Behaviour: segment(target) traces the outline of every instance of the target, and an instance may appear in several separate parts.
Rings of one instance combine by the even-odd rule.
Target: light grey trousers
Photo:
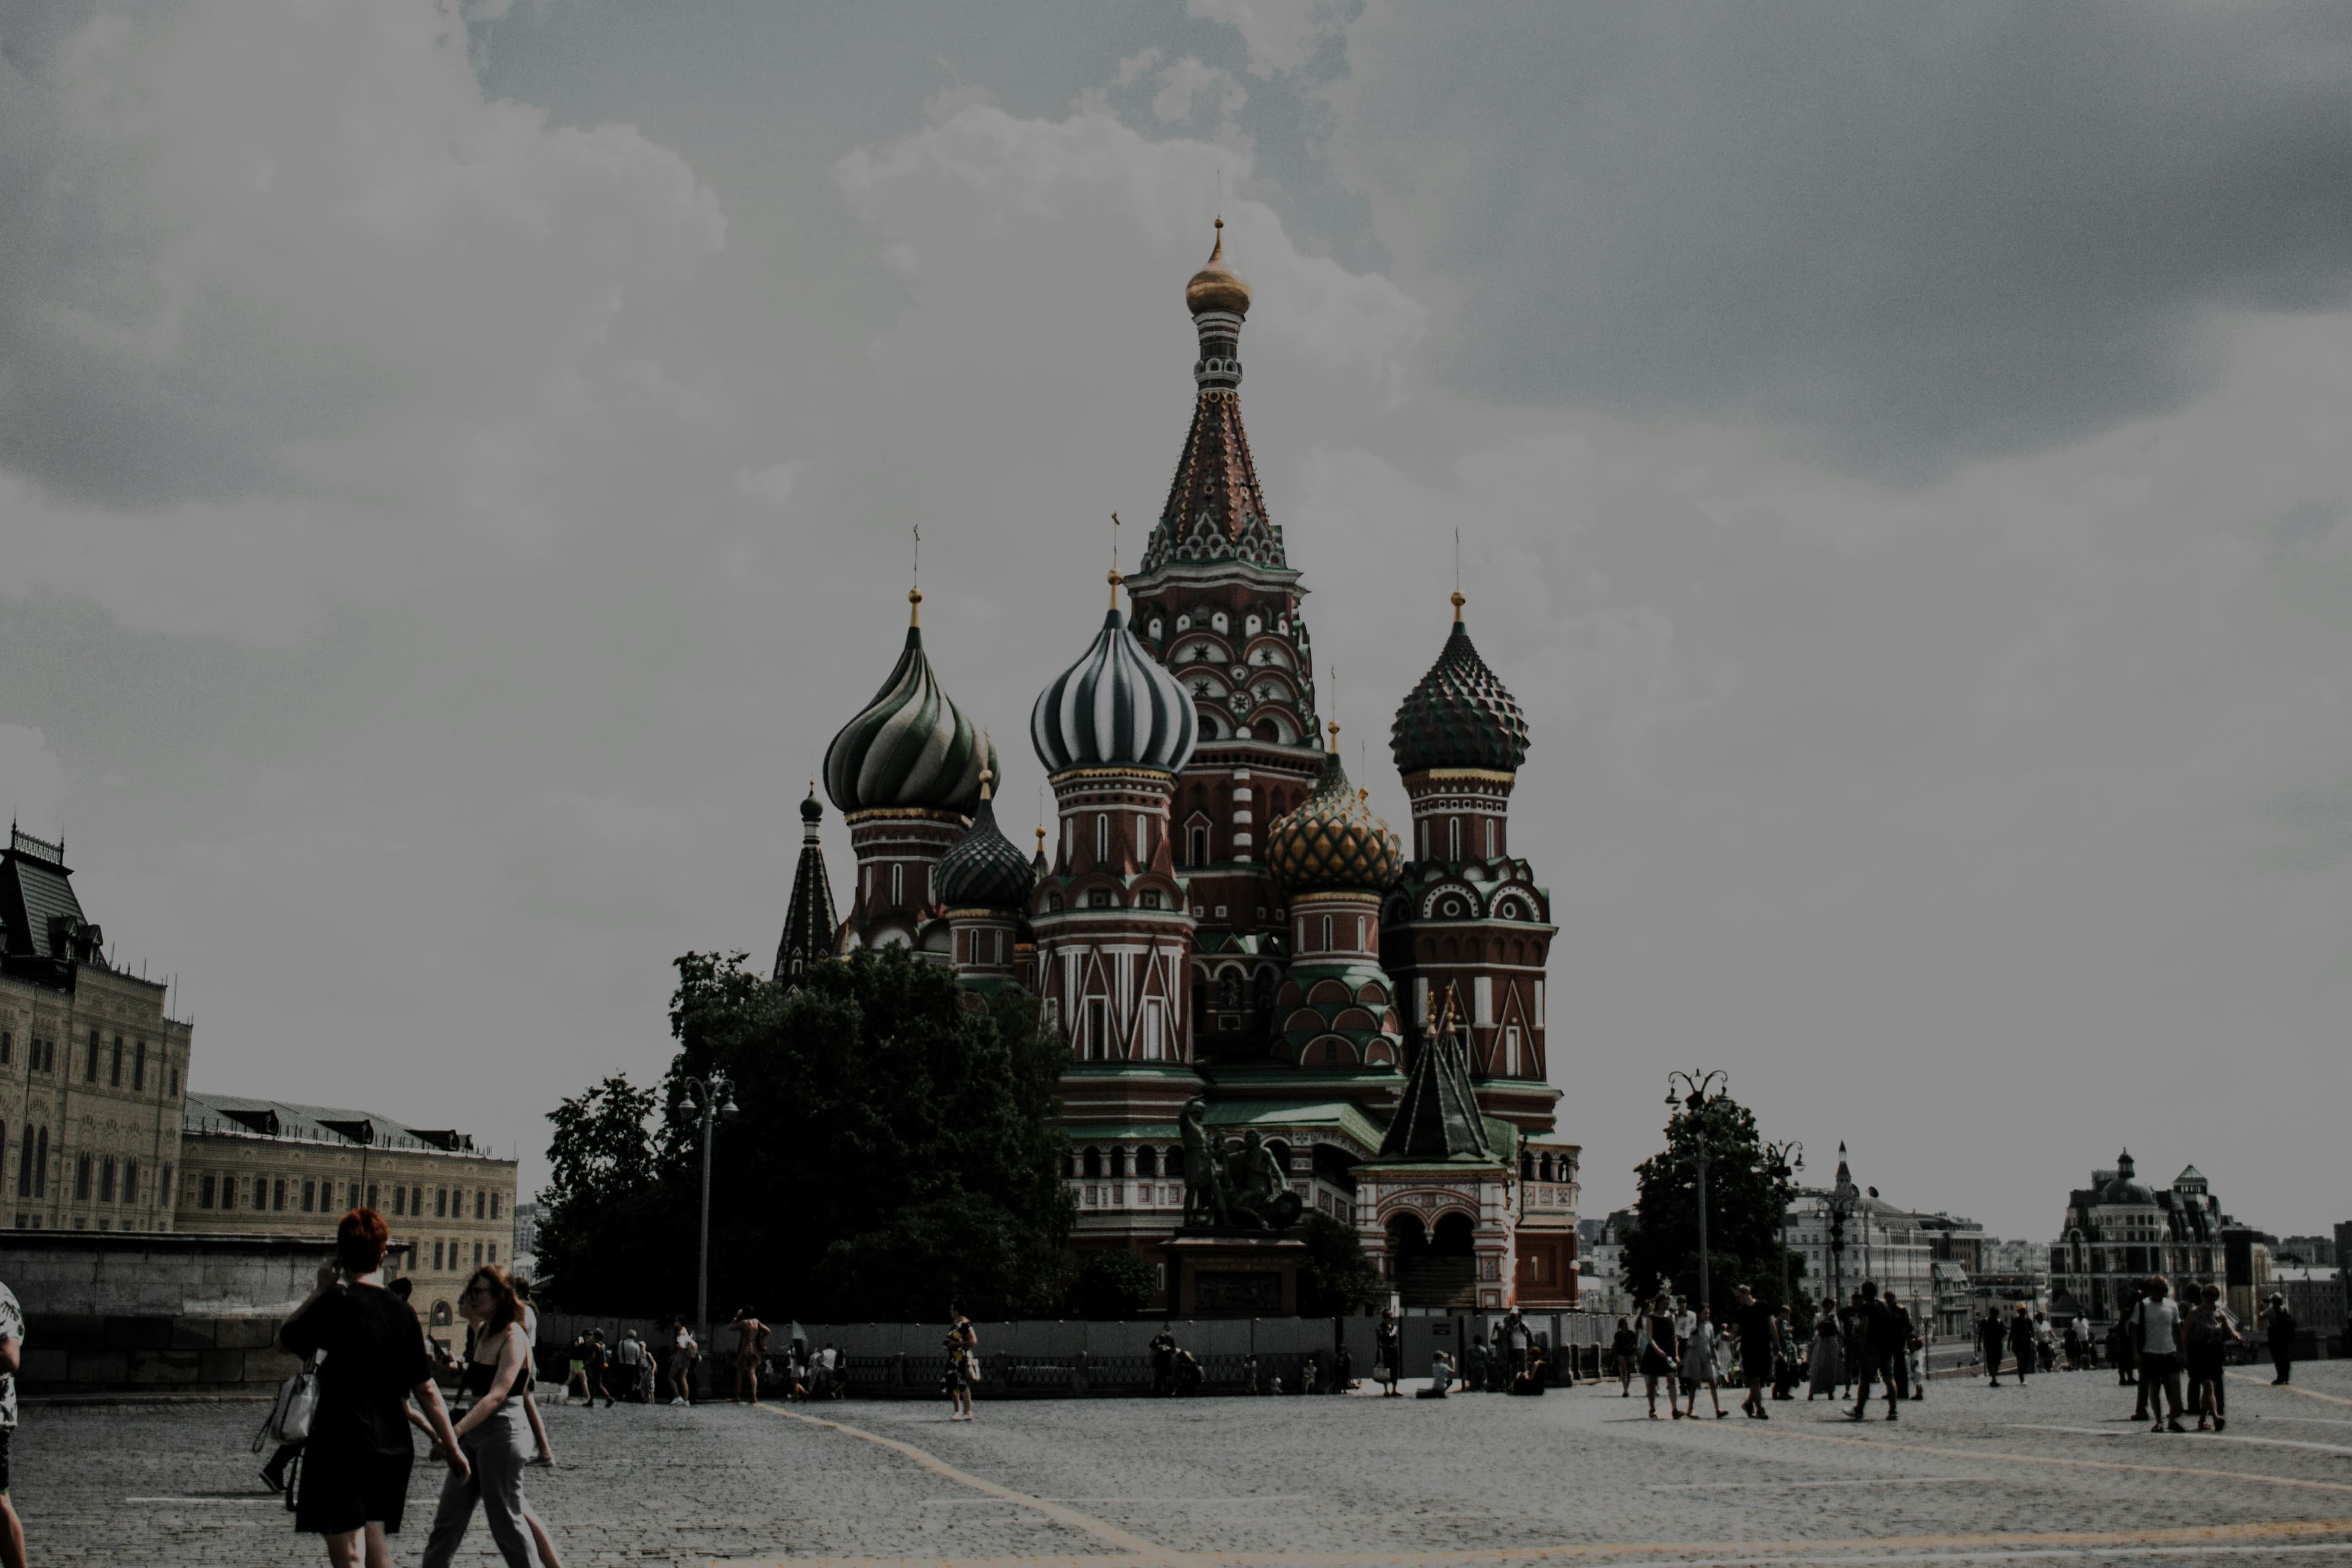
[[[532,1447],[526,1414],[519,1394],[505,1401],[497,1412],[465,1437],[462,1446],[472,1470],[464,1482],[447,1471],[422,1559],[424,1568],[447,1568],[469,1527],[477,1502],[480,1503],[507,1568],[534,1568],[533,1544],[525,1521],[520,1473]]]

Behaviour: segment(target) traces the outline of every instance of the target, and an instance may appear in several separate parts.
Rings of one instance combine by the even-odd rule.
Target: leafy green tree
[[[1710,1289],[1718,1315],[1727,1307],[1733,1286],[1747,1283],[1761,1300],[1778,1306],[1781,1299],[1781,1222],[1794,1191],[1790,1178],[1770,1168],[1751,1110],[1725,1096],[1710,1101],[1699,1111],[1677,1114],[1667,1126],[1667,1147],[1637,1167],[1638,1194],[1633,1232],[1624,1243],[1623,1266],[1630,1290],[1643,1300],[1665,1288],[1696,1301],[1698,1291],[1697,1187],[1698,1142],[1703,1129],[1706,1142],[1706,1188]],[[1788,1260],[1792,1280],[1802,1273],[1802,1259],[1792,1255]]]
[[[647,1133],[656,1099],[616,1074],[573,1099],[565,1099],[549,1117],[555,1128],[549,1145],[551,1181],[541,1196],[538,1252],[541,1279],[535,1283],[542,1299],[562,1294],[564,1279],[594,1277],[600,1269],[641,1268],[646,1241],[659,1213],[653,1179],[655,1154]]]
[[[1386,1294],[1386,1282],[1366,1257],[1356,1231],[1320,1213],[1310,1213],[1304,1218],[1300,1234],[1307,1247],[1298,1280],[1298,1310],[1301,1316],[1317,1317],[1350,1314]]]
[[[1124,1249],[1090,1252],[1076,1273],[1070,1291],[1071,1310],[1078,1317],[1093,1320],[1129,1318],[1142,1314],[1159,1288],[1156,1269],[1141,1257]]]
[[[747,1303],[772,1316],[837,1321],[941,1317],[951,1300],[974,1316],[1009,1316],[1058,1306],[1071,1208],[1064,1185],[1067,1143],[1052,1123],[1064,1047],[1039,1025],[1034,999],[1015,992],[983,999],[957,986],[945,970],[894,950],[818,965],[789,994],[746,967],[745,955],[684,955],[670,1016],[678,1048],[651,1103],[658,1121],[642,1203],[622,1205],[627,1236],[587,1220],[593,1187],[567,1167],[549,1190],[550,1211],[566,1214],[559,1300],[584,1310],[662,1312],[691,1309],[702,1155],[700,1119],[686,1080],[724,1075],[741,1114],[716,1127],[711,1214],[711,1303],[715,1314]]]

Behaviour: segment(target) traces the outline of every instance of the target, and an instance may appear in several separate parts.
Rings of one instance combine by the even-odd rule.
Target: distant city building
[[[514,1237],[517,1163],[476,1149],[471,1136],[451,1130],[420,1130],[375,1112],[191,1092],[181,1130],[176,1226],[183,1231],[243,1235],[330,1236],[342,1215],[356,1206],[373,1207],[384,1216],[395,1240],[414,1243],[412,1303],[431,1333],[446,1340],[456,1332],[456,1299],[466,1274],[478,1265],[509,1263]]]
[[[1937,1259],[1937,1237],[1955,1225],[1972,1224],[1945,1215],[1922,1215],[1880,1197],[1874,1189],[1854,1189],[1842,1145],[1835,1186],[1829,1189],[1800,1189],[1786,1215],[1786,1237],[1790,1257],[1804,1261],[1800,1288],[1817,1300],[1850,1298],[1864,1279],[1876,1281],[1882,1295],[1899,1300],[1920,1328],[1937,1325],[1937,1283],[1933,1268]],[[1851,1209],[1841,1226],[1834,1222],[1834,1193],[1840,1188],[1852,1189]]]
[[[2231,1285],[2223,1232],[2237,1228],[2210,1193],[2207,1178],[2191,1164],[2168,1188],[2157,1189],[2137,1182],[2135,1163],[2126,1150],[2112,1170],[2094,1170],[2090,1186],[2071,1193],[2060,1239],[2048,1249],[2053,1315],[2109,1324],[2131,1307],[2139,1281],[2161,1273],[2179,1294],[2205,1284]],[[2252,1289],[2256,1275],[2268,1278],[2267,1250],[2256,1244],[2247,1251],[2245,1289]],[[2247,1311],[2233,1294],[2231,1304],[2242,1317]]]
[[[193,1026],[166,1015],[167,984],[115,969],[100,927],[87,919],[71,882],[63,843],[41,840],[12,826],[8,847],[0,853],[0,1177],[14,1198],[0,1205],[16,1228],[158,1231],[172,1227],[171,1198]]]
[[[2332,1269],[2338,1266],[2338,1254],[2336,1241],[2332,1236],[2309,1235],[2284,1237],[2272,1248],[2274,1265],[2294,1264]]]
[[[2347,1321],[2347,1289],[2342,1274],[2332,1267],[2273,1264],[2270,1271],[2270,1290],[2283,1295],[2300,1329],[2324,1337],[2341,1334]]]

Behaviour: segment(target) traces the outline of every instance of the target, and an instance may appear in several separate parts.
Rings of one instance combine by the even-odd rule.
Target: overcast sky
[[[887,672],[902,632],[909,527],[922,525],[927,637],[954,698],[1000,738],[1008,826],[1026,825],[1042,772],[1021,741],[1032,699],[1097,626],[1108,513],[1156,517],[1192,398],[1182,287],[1223,210],[1232,260],[1255,287],[1244,404],[1269,503],[1305,579],[1348,755],[1392,823],[1405,809],[1384,745],[1391,712],[1443,642],[1455,527],[1473,632],[1530,716],[1514,838],[1553,891],[1551,1067],[1593,1215],[1630,1201],[1672,1068],[1713,1067],[1824,1175],[1839,1140],[1887,1197],[2046,1239],[2072,1187],[2126,1145],[2155,1176],[2196,1162],[2239,1218],[2285,1234],[2344,1218],[2352,963],[2352,8],[2291,5],[1431,6],[1223,0],[819,7],[572,0],[446,15],[427,0],[144,5],[14,0],[0,8],[0,810],[67,838],[85,903],[131,964],[179,974],[201,1089],[364,1106],[521,1148],[535,1183],[548,1107],[605,1073],[661,1071],[672,955],[689,948],[773,952],[798,843],[795,806],[827,741]]]

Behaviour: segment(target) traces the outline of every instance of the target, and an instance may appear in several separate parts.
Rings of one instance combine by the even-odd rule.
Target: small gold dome
[[[1190,311],[1196,316],[1209,311],[1223,311],[1245,316],[1252,299],[1250,288],[1226,266],[1223,254],[1222,216],[1215,220],[1217,235],[1211,257],[1203,268],[1190,279],[1184,295]]]

